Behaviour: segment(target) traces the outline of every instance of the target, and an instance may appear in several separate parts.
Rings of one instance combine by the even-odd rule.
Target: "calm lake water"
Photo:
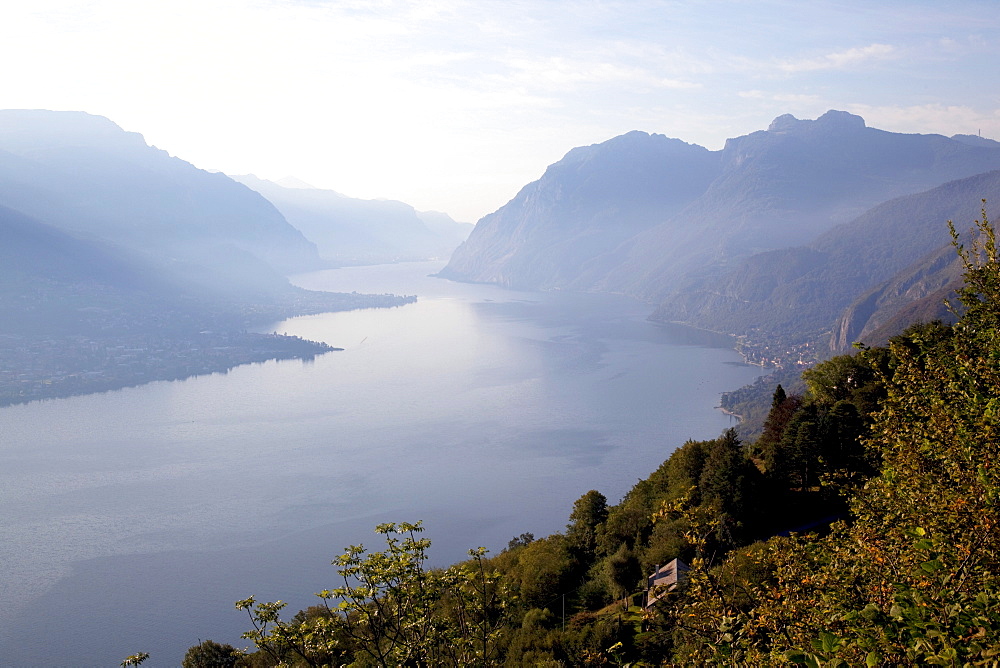
[[[372,529],[378,522],[424,520],[437,563],[452,563],[480,544],[496,552],[522,531],[541,536],[563,529],[574,501],[589,489],[599,489],[613,503],[688,438],[714,438],[731,423],[716,407],[721,392],[753,381],[760,369],[745,366],[719,337],[645,322],[650,306],[611,296],[515,292],[430,278],[444,263],[410,263],[325,271],[294,277],[297,284],[314,289],[419,295],[419,302],[401,307],[295,318],[272,329],[345,348],[308,362],[288,361],[243,366],[221,374],[0,409],[0,601],[0,665],[114,665],[138,650],[152,653],[148,666],[176,666],[187,647],[207,638],[244,647],[239,636],[250,624],[232,603],[248,596],[289,601],[289,614],[314,602],[313,592],[337,585],[331,559],[352,543],[379,547]]]

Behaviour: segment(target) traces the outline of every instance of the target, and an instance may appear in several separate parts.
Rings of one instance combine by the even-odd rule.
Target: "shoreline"
[[[745,419],[745,416],[737,413],[732,412],[720,405],[714,408],[722,412],[726,415],[737,419],[738,423],[742,423]]]

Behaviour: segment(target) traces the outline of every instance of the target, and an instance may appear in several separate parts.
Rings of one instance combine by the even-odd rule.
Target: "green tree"
[[[806,490],[818,484],[818,462],[821,450],[821,438],[818,411],[814,405],[810,405],[797,412],[787,425],[779,442],[769,453],[766,463],[768,475],[775,482],[784,487]]]
[[[715,441],[688,441],[671,455],[667,463],[667,499],[674,499],[688,496],[691,504],[697,505],[701,503],[701,493],[698,487],[705,469],[710,449]]]
[[[762,433],[753,444],[750,451],[753,459],[758,462],[766,470],[770,470],[769,462],[773,462],[778,447],[784,435],[785,429],[796,413],[802,407],[802,397],[795,395],[787,396],[780,383],[776,388],[772,398],[771,408],[765,420]]]
[[[711,442],[698,485],[702,505],[711,506],[716,509],[720,521],[717,539],[722,546],[730,546],[739,542],[748,529],[747,522],[752,520],[760,487],[761,477],[760,472],[745,455],[735,429],[730,428],[725,431],[721,437]]]
[[[527,545],[534,541],[534,534],[529,532],[525,532],[517,536],[513,537],[508,543],[506,550],[513,550]]]
[[[537,540],[519,549],[499,555],[493,559],[494,565],[505,574],[505,581],[517,596],[520,603],[525,609],[538,608],[545,608],[553,604],[565,594],[572,592],[579,583],[576,576],[580,569],[564,535],[556,534]]]
[[[631,593],[635,591],[642,576],[639,561],[633,551],[623,544],[614,554],[609,556],[604,562],[603,574],[606,580],[609,590],[616,599],[623,599]]]
[[[590,490],[578,499],[574,504],[570,517],[570,522],[567,526],[566,537],[569,546],[582,564],[588,564],[594,559],[599,531],[608,518],[608,508],[606,496],[595,490]]]
[[[669,468],[680,450],[678,450],[665,462],[647,478],[638,482],[627,493],[620,503],[608,509],[608,515],[598,535],[598,554],[606,557],[616,552],[623,543],[630,548],[640,546],[644,543],[653,527],[651,516],[662,500],[671,493],[671,485]]]
[[[840,400],[822,415],[820,427],[821,441],[818,465],[818,469],[821,474],[832,474],[837,472],[860,473],[866,478],[877,473],[877,461],[868,457],[862,443],[862,437],[866,434],[867,424],[853,403]]]
[[[182,660],[182,668],[234,668],[239,662],[242,653],[231,645],[217,643],[211,640],[206,640],[189,648]]]
[[[344,586],[317,593],[324,603],[320,612],[298,616],[287,623],[278,616],[285,603],[256,603],[253,597],[236,603],[238,609],[247,610],[255,628],[243,635],[260,649],[282,663],[292,659],[312,666],[342,663],[350,657],[364,665],[391,666],[495,666],[499,660],[500,641],[508,625],[508,608],[513,598],[501,582],[499,573],[488,567],[485,548],[470,551],[470,560],[441,570],[427,568],[427,551],[431,541],[417,536],[424,530],[420,524],[379,524],[375,531],[385,537],[386,549],[370,553],[361,545],[352,546],[333,562],[338,568]]]
[[[703,620],[702,644],[690,643],[678,662],[718,660],[757,665],[791,662],[815,665],[995,665],[1000,659],[1000,468],[995,463],[1000,460],[1000,271],[994,233],[983,212],[967,250],[951,226],[954,243],[965,266],[965,283],[958,296],[964,315],[947,333],[940,326],[914,328],[890,341],[888,349],[864,351],[857,365],[842,363],[842,369],[872,367],[884,369],[884,397],[874,415],[867,446],[881,455],[881,472],[856,492],[851,504],[852,523],[838,525],[824,538],[772,539],[761,557],[771,575],[768,581],[747,587],[754,605],[740,608],[722,605],[707,586],[688,599],[681,614]],[[846,395],[833,394],[828,398],[846,402]]]
[[[878,410],[886,392],[885,377],[889,370],[889,351],[885,348],[876,348],[863,355],[840,355],[818,364],[802,372],[802,377],[807,387],[807,399],[815,404],[830,407],[841,401],[847,401],[855,405],[860,415],[866,418],[874,412]]]

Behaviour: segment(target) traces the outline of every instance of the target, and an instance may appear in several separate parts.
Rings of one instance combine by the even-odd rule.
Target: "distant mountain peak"
[[[776,254],[768,272],[747,269],[761,280],[744,288],[739,284],[745,258],[805,244],[839,224],[854,220],[880,203],[1000,168],[1000,146],[977,138],[895,133],[868,126],[859,115],[832,109],[810,121],[787,114],[774,119],[769,128],[727,140],[724,150],[715,152],[657,134],[634,131],[592,146],[575,148],[499,210],[483,218],[440,275],[445,277],[525,289],[558,289],[621,292],[660,302],[679,294],[690,299],[672,300],[661,316],[733,333],[778,322],[753,294],[786,289],[775,281],[788,269],[787,254]],[[786,320],[792,323],[821,288],[809,283],[784,303]],[[794,256],[796,266],[809,267],[821,253],[817,249]],[[837,309],[821,315],[809,327],[823,327],[823,318],[835,319]],[[892,241],[915,243],[903,229]],[[942,232],[940,224],[928,233]]]
[[[791,130],[798,124],[802,122],[790,113],[786,113],[774,119],[768,127],[768,132],[781,132]]]
[[[844,129],[862,129],[867,127],[863,117],[848,112],[836,110],[830,110],[815,120],[801,120],[790,114],[784,114],[774,119],[768,127],[768,132],[786,132],[809,127],[820,127]]]
[[[857,129],[866,127],[865,121],[861,116],[838,110],[829,110],[814,121],[818,124],[833,125],[840,127]]]
[[[242,271],[255,282],[261,274],[259,265],[290,273],[324,266],[314,246],[286,221],[275,207],[258,195],[221,174],[211,174],[147,144],[141,134],[126,131],[107,118],[77,111],[0,110],[0,204],[65,231],[95,236],[120,246],[213,269],[228,262],[227,270]],[[234,248],[249,259],[221,258],[217,248]],[[274,274],[273,284],[284,290],[284,280]]]

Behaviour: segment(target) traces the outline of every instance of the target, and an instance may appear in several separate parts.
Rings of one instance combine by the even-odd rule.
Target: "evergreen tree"
[[[721,546],[732,545],[746,534],[760,485],[761,477],[759,471],[745,455],[735,429],[731,428],[725,431],[721,437],[711,442],[699,482],[701,505],[715,507],[720,523],[717,538]]]
[[[751,456],[763,470],[770,474],[775,467],[775,460],[781,457],[778,451],[788,425],[802,406],[802,397],[795,395],[787,396],[779,383],[774,393],[770,410],[764,424],[761,435],[753,444],[750,449]]]

